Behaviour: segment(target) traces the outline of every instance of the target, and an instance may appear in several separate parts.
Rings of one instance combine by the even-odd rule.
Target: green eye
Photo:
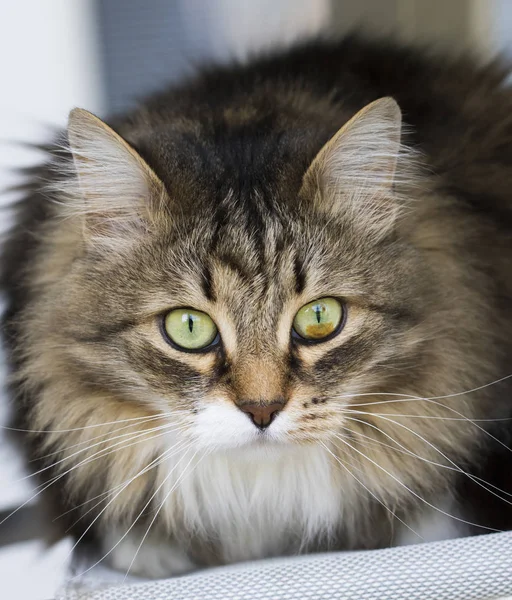
[[[344,309],[342,304],[338,299],[326,297],[316,300],[302,307],[297,313],[293,322],[293,329],[296,334],[305,340],[316,341],[321,341],[339,330],[341,325],[344,313]]]
[[[175,345],[184,350],[195,351],[203,349],[212,344],[216,339],[218,332],[217,328],[214,322],[206,313],[187,308],[181,308],[170,311],[165,317],[163,324],[164,329],[167,336]]]

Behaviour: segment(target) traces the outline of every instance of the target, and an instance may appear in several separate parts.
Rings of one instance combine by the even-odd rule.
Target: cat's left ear
[[[77,108],[71,111],[68,123],[68,139],[74,162],[75,177],[75,186],[69,204],[70,214],[83,219],[84,236],[89,240],[121,243],[133,241],[134,234],[148,230],[155,218],[157,205],[161,205],[165,192],[164,185],[149,166],[127,142],[111,128],[97,117],[85,110]]]
[[[386,233],[395,222],[399,206],[394,191],[398,162],[401,149],[401,133],[402,123],[400,107],[392,98],[386,97],[373,102],[361,110],[341,128],[319,152],[305,175],[301,192],[301,197],[313,198],[317,208],[328,213],[346,216],[358,230],[367,232],[377,238]]]

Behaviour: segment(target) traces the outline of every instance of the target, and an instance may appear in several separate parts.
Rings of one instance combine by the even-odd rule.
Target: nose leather
[[[248,403],[242,404],[238,407],[244,412],[247,413],[257,427],[263,429],[269,426],[279,411],[283,409],[285,402],[280,400],[268,404],[258,403]]]

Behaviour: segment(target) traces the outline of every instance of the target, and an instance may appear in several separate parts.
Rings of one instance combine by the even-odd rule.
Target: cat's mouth
[[[193,432],[200,447],[229,448],[276,446],[290,443],[292,439],[291,433],[295,428],[290,416],[284,408],[284,404],[276,403],[265,406],[262,410],[254,405],[245,410],[226,402],[206,405],[198,412],[194,420]]]
[[[276,411],[272,416],[268,423],[263,426],[253,425],[252,443],[261,446],[280,446],[284,444],[289,444],[293,441],[290,434],[293,429],[293,425],[288,414],[284,411]]]

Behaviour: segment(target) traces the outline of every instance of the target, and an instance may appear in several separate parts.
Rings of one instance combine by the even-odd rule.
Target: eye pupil
[[[192,333],[193,329],[193,325],[194,323],[193,318],[189,315],[188,321],[188,325],[190,333]]]
[[[318,305],[314,307],[315,312],[318,325],[319,323],[320,325],[321,319],[322,308]]]

